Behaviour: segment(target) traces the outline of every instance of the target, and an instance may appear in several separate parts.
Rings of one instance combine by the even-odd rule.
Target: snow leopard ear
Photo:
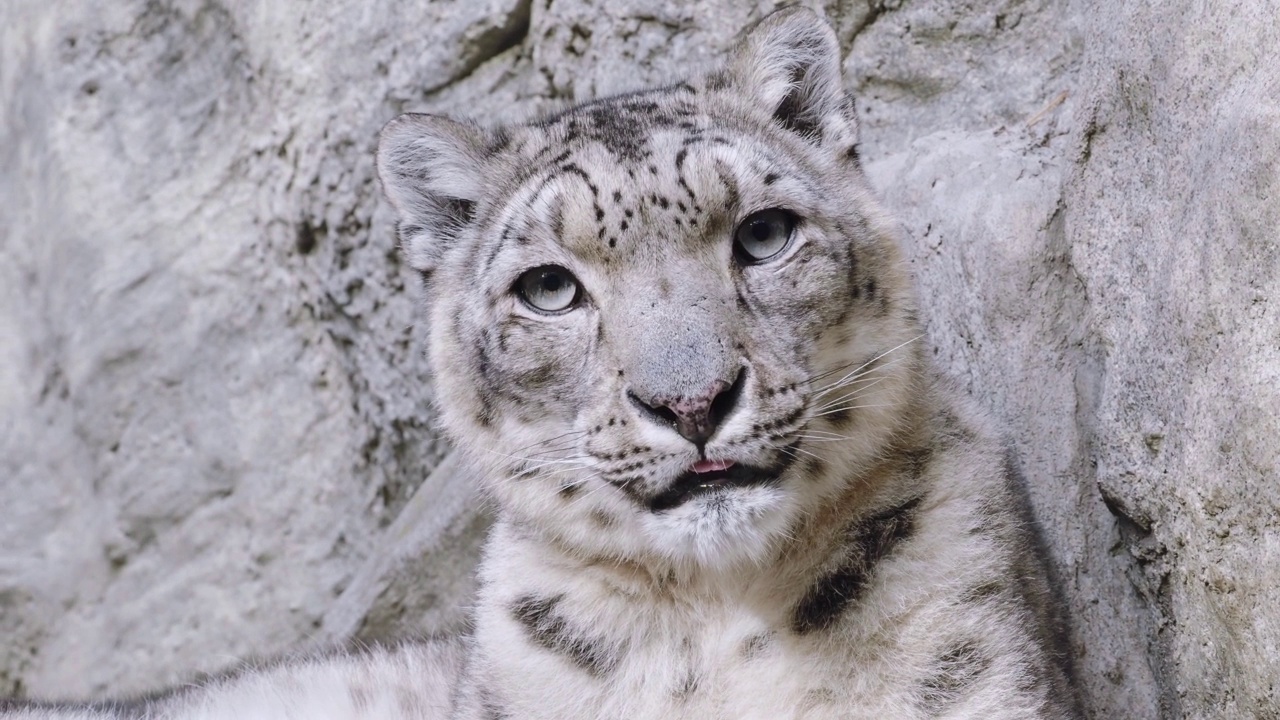
[[[430,273],[461,230],[472,220],[475,206],[483,195],[484,167],[489,154],[484,133],[477,127],[442,117],[424,114],[404,114],[390,121],[381,131],[377,152],[377,169],[386,195],[398,212],[400,240],[409,264],[420,272]]]
[[[808,8],[794,6],[771,13],[750,29],[732,52],[726,71],[719,84],[733,84],[736,92],[749,94],[771,111],[775,123],[817,144],[839,148],[842,152],[850,152],[857,142],[857,120],[852,100],[843,88],[841,70],[841,52],[835,32],[825,20]],[[714,73],[707,82],[713,89],[717,82]]]

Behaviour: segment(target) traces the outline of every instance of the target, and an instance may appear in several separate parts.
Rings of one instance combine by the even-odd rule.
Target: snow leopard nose
[[[740,369],[736,378],[731,384],[717,379],[706,392],[694,397],[658,398],[645,399],[628,390],[627,395],[644,416],[660,424],[671,426],[683,437],[701,448],[714,434],[723,420],[730,415],[740,397],[745,378],[745,369]]]

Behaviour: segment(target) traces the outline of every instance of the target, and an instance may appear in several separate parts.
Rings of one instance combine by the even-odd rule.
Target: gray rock
[[[379,125],[402,110],[445,112],[491,121],[665,81],[717,56],[765,4],[616,1],[606,14],[585,0],[268,4],[239,1],[18,2],[0,5],[0,381],[0,694],[83,697],[139,692],[234,665],[242,658],[352,640],[371,641],[456,628],[472,586],[469,574],[486,524],[467,474],[434,433],[422,333],[413,331],[416,281],[396,257],[390,209],[379,199],[371,156]],[[849,53],[844,64],[863,117],[867,169],[905,226],[935,359],[1006,420],[1074,615],[1073,644],[1091,717],[1271,717],[1280,705],[1280,615],[1271,599],[1280,588],[1280,293],[1280,28],[1274,3],[832,0],[823,4]]]
[[[333,603],[324,616],[322,633],[317,639],[320,646],[346,643],[351,640],[377,643],[417,636],[460,631],[468,624],[466,600],[475,592],[474,568],[479,561],[482,541],[491,524],[489,515],[480,511],[480,505],[474,491],[480,479],[463,464],[461,454],[451,454],[439,464],[383,534],[381,545],[361,567],[346,590]]]

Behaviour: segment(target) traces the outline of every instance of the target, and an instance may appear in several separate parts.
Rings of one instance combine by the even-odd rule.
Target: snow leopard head
[[[915,377],[913,300],[896,245],[896,230],[873,199],[861,169],[854,105],[842,88],[838,43],[828,24],[798,7],[771,15],[747,34],[721,68],[668,87],[594,101],[527,124],[491,129],[430,115],[403,115],[387,125],[380,139],[378,167],[387,195],[398,211],[404,253],[424,278],[439,409],[447,432],[485,475],[504,519],[584,556],[724,569],[765,558],[792,525],[850,487],[889,440]]]

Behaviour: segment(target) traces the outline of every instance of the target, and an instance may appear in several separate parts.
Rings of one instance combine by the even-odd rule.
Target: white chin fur
[[[715,493],[694,498],[675,508],[647,516],[643,522],[644,531],[652,547],[668,561],[684,565],[692,564],[709,569],[724,569],[764,560],[779,538],[783,535],[794,512],[794,502],[783,487],[758,487],[727,488]]]

